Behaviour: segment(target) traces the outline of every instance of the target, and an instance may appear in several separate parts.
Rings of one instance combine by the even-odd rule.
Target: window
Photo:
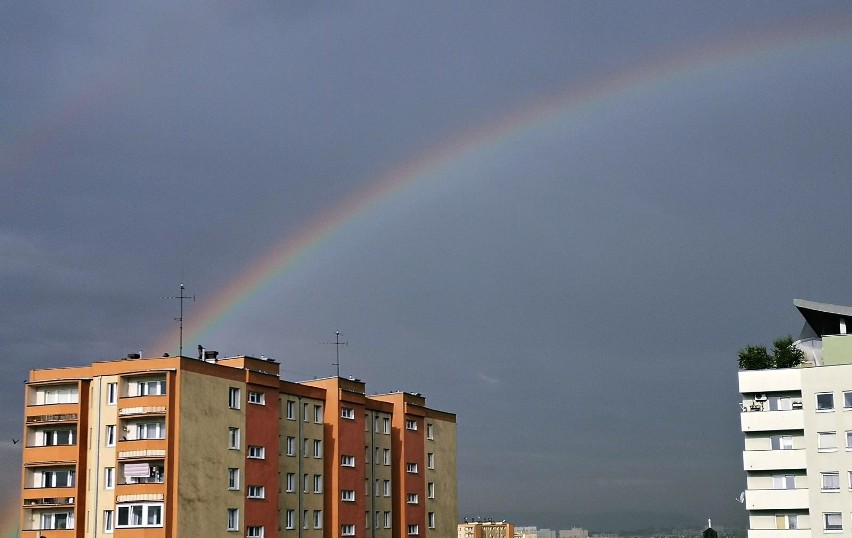
[[[116,442],[116,425],[107,425],[105,429],[105,446],[110,447],[115,446]]]
[[[341,466],[346,467],[355,467],[355,457],[350,455],[342,455],[341,458]]]
[[[350,502],[355,500],[355,491],[353,490],[341,490],[341,500],[344,501],[350,501]]]
[[[257,459],[265,459],[265,447],[253,445],[249,445],[247,451],[248,449],[247,456],[248,458]]]
[[[355,525],[348,524],[345,524],[341,525],[341,535],[344,536],[354,536],[355,534]]]
[[[227,531],[239,531],[239,510],[236,508],[227,508]]]
[[[415,524],[411,524],[407,525],[407,534],[410,535],[418,535],[419,533],[419,526]]]
[[[304,529],[308,529],[309,527],[309,510],[303,510],[302,515],[302,519],[303,523],[302,528]]]
[[[313,482],[314,484],[313,489],[314,493],[322,493],[323,487],[323,479],[322,475],[316,474],[315,474],[313,478]]]
[[[164,378],[159,380],[140,380],[130,385],[130,390],[129,395],[134,396],[165,395],[166,393],[166,382]]]
[[[235,387],[229,387],[229,397],[228,401],[230,409],[240,409],[240,389]]]
[[[314,408],[314,422],[318,424],[324,423],[323,422],[323,409],[321,405],[315,405]]]
[[[156,483],[164,483],[164,463],[151,462],[153,463],[125,463],[122,467],[123,473],[127,484]]]
[[[303,492],[307,493],[310,491],[309,488],[309,474],[305,473],[304,475],[303,473]]]
[[[848,451],[852,450],[852,431],[846,431],[846,450]]]
[[[830,411],[834,409],[833,393],[816,393],[816,411]]]
[[[773,475],[773,489],[795,489],[795,475]]]
[[[844,409],[852,409],[852,391],[844,391],[843,394]]]
[[[390,449],[385,448],[384,450],[383,448],[383,464],[386,465],[390,465],[391,463],[391,453]]]
[[[158,527],[162,526],[163,516],[163,503],[142,503],[140,504],[117,505],[117,513],[118,511],[116,528],[149,527]]]
[[[354,411],[352,408],[344,407],[341,410],[341,417],[347,419],[354,420],[355,416],[354,415]]]
[[[118,393],[117,390],[117,383],[107,383],[107,405],[115,405],[117,402]]]
[[[239,490],[239,468],[228,468],[228,490]]]
[[[771,450],[789,450],[793,448],[792,437],[791,435],[776,435],[770,437],[771,445]]]
[[[365,529],[370,529],[371,523],[371,515],[370,511],[365,511]]]
[[[103,510],[103,527],[104,533],[112,533],[114,530],[114,510]]]
[[[285,525],[286,529],[295,529],[295,511],[292,509],[287,509],[285,517]]]
[[[265,486],[249,485],[247,488],[247,497],[254,499],[261,499],[265,498]]]
[[[313,513],[313,527],[316,529],[321,529],[322,527],[323,520],[322,515],[322,510],[314,510]]]
[[[60,430],[46,430],[38,432],[38,435],[36,441],[36,446],[69,446],[75,444],[75,429],[62,429]]]
[[[428,483],[427,484],[427,497],[431,499],[435,499],[435,486],[434,482],[430,482]]]
[[[250,391],[248,392],[247,401],[248,403],[252,404],[265,405],[265,394],[260,392]],[[248,529],[257,528],[261,529],[261,533],[263,528],[264,527],[248,527]]]
[[[295,473],[287,473],[286,476],[286,492],[295,492]]]
[[[797,518],[797,514],[776,514],[776,529],[798,529]]]
[[[74,529],[73,512],[50,512],[41,514],[41,529],[47,530]]]
[[[165,439],[165,422],[153,422],[151,423],[138,423],[136,430],[136,439]]]
[[[376,529],[380,528],[381,526],[381,512],[376,510],[375,515],[375,522],[374,524]]]
[[[307,403],[303,403],[302,406],[302,417],[304,422],[308,422],[309,420],[309,404]]]
[[[264,538],[264,526],[246,526],[246,538]]]
[[[824,530],[829,531],[842,531],[842,517],[841,513],[837,512],[827,512],[823,514],[824,526]]]
[[[406,498],[406,502],[409,504],[418,504],[419,502],[419,498],[418,494],[410,493],[408,493]]]
[[[414,474],[418,473],[418,467],[417,463],[409,462],[406,465],[406,470],[408,473],[412,473]]]
[[[390,418],[385,416],[382,420],[383,426],[383,433],[388,434],[390,434]]]
[[[309,454],[309,439],[304,437],[303,441],[302,454],[306,458]]]
[[[417,422],[414,420],[410,419],[406,419],[405,421],[405,425],[406,429],[415,431],[418,429],[417,426]]]
[[[104,484],[106,489],[113,489],[115,486],[115,467],[106,467],[104,470]]]
[[[427,524],[428,528],[432,529],[436,528],[436,521],[435,512],[428,512],[427,515]]]
[[[38,390],[36,393],[36,404],[78,403],[79,398],[78,394],[78,390],[76,386],[67,386],[65,387],[53,387],[42,390]]]
[[[390,497],[391,493],[391,481],[389,480],[384,480],[383,483],[383,495],[386,497]]]
[[[75,471],[72,468],[67,470],[43,471],[35,476],[40,479],[40,483],[37,482],[36,487],[46,488],[59,487],[70,487],[74,486]]]
[[[286,403],[286,418],[289,420],[295,420],[295,402],[289,399]]]
[[[322,458],[323,454],[322,444],[322,440],[314,440],[314,457],[317,458]]]
[[[427,468],[429,469],[433,469],[435,468],[434,457],[434,453],[427,453]]]
[[[240,435],[239,428],[229,427],[229,449],[233,449],[238,450],[240,449]]]
[[[833,452],[837,450],[836,437],[836,432],[818,432],[818,451],[823,452]]]
[[[821,487],[822,491],[840,491],[839,472],[822,472],[821,475]]]
[[[769,411],[787,411],[792,410],[792,401],[790,397],[769,397]]]
[[[286,455],[289,456],[294,456],[295,454],[295,437],[289,436],[286,439]]]
[[[433,424],[431,423],[427,423],[426,428],[426,435],[427,439],[432,440],[434,439],[434,431]]]

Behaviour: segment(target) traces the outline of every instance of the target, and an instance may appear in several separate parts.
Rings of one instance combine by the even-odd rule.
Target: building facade
[[[493,521],[473,522],[466,522],[458,524],[457,529],[457,538],[514,538],[515,534],[515,526],[511,523],[504,521],[495,522]]]
[[[141,358],[93,363],[88,366],[31,371],[26,387],[21,528],[21,537],[186,537],[315,538],[345,536],[359,538],[452,538],[457,522],[455,415],[427,408],[423,396],[407,393],[367,396],[362,381],[336,377],[299,383],[279,379],[279,363],[250,357],[214,358],[203,360],[181,357]]]
[[[741,428],[744,434],[743,464],[747,480],[744,500],[749,516],[749,538],[800,538],[830,534],[852,535],[852,337],[847,332],[847,323],[852,321],[852,307],[796,300],[794,304],[806,320],[803,331],[795,345],[805,352],[806,363],[796,368],[739,371],[739,390],[742,396]]]

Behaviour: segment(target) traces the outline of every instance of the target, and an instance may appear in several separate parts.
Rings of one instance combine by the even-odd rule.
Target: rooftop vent
[[[140,358],[140,354],[136,353],[128,353],[127,356],[128,359],[138,359]]]

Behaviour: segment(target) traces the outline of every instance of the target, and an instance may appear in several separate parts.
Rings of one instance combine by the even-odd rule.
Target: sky
[[[178,351],[179,287],[196,300],[184,302],[184,355],[194,355],[197,344],[224,355],[262,355],[281,361],[283,378],[297,381],[335,374],[334,331],[342,333],[340,374],[366,380],[368,393],[404,390],[424,393],[430,407],[457,413],[459,517],[508,518],[519,525],[567,527],[606,513],[638,514],[675,514],[694,524],[746,525],[745,508],[735,500],[745,486],[736,376],[737,350],[801,331],[793,298],[851,305],[848,272],[852,257],[843,237],[852,226],[852,4],[845,2],[473,2],[205,2],[6,2],[0,20],[0,428],[0,480],[15,484],[20,474],[23,388],[29,370]],[[15,488],[9,488],[0,522],[16,518]]]

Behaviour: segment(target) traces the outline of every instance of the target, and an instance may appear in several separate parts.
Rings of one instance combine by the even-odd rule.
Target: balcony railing
[[[76,502],[74,497],[48,497],[46,498],[33,498],[25,499],[23,502],[24,507],[32,508],[37,507],[66,506],[72,505]]]
[[[808,488],[800,488],[798,489],[758,489],[746,491],[746,510],[803,510],[808,508],[809,505]]]
[[[749,450],[743,452],[744,470],[749,471],[781,470],[804,469],[807,467],[806,462],[806,451],[803,449],[795,449],[793,450]]]
[[[27,416],[26,422],[28,424],[53,423],[58,422],[73,422],[78,421],[78,413],[67,413],[65,414],[57,414],[41,415]]]
[[[769,431],[782,430],[802,430],[804,427],[804,413],[800,410],[789,410],[787,411],[751,411],[741,413],[741,427],[743,432]]]
[[[160,415],[165,414],[167,409],[166,406],[145,406],[141,407],[130,407],[119,409],[119,416],[142,415]]]

